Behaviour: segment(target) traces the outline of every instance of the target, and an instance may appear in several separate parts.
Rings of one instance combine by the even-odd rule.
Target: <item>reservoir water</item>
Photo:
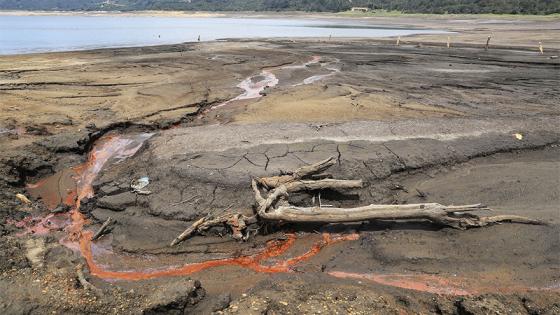
[[[55,51],[66,51],[113,47],[145,46],[197,41],[199,36],[202,41],[206,41],[227,38],[318,37],[381,37],[420,34],[447,33],[445,31],[388,27],[381,25],[370,25],[359,21],[347,20],[336,21],[315,19],[259,18],[208,18],[114,15],[13,15],[0,13],[0,54],[12,54]]]

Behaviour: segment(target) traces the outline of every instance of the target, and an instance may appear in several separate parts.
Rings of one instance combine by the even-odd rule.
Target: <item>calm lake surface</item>
[[[23,16],[5,15],[0,14],[0,54],[12,54],[54,51],[65,51],[112,47],[142,46],[168,44],[197,41],[199,34],[202,41],[230,38],[310,37],[371,37],[402,36],[414,34],[446,33],[440,30],[404,29],[389,28],[378,25],[361,24],[357,21],[342,21],[302,19],[217,18],[166,17],[154,16],[113,16],[67,15]]]

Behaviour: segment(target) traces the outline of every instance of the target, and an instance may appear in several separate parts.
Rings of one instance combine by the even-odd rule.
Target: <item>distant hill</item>
[[[300,11],[333,12],[345,11],[355,6],[392,11],[399,11],[407,13],[476,13],[517,14],[545,14],[560,13],[560,0],[201,0],[200,0],[0,0],[0,9],[5,10],[63,10],[67,11],[84,10],[118,10],[123,11],[142,10],[233,11]]]
[[[0,0],[0,9],[5,10],[94,10],[99,9],[103,2],[104,1],[98,0],[30,0]]]

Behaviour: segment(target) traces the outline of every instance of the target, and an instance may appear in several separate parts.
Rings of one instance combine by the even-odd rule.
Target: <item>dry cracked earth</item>
[[[496,47],[487,52],[474,45],[449,50],[438,46],[410,44],[399,46],[373,41],[270,40],[266,41],[235,41],[5,57],[0,58],[1,129],[0,312],[7,314],[74,313],[365,314],[556,314],[560,312],[560,194],[559,63],[553,50],[542,56],[531,51]],[[247,242],[232,240],[226,227],[215,227],[172,248],[168,243],[197,219],[230,210],[251,213],[255,202],[250,184],[253,177],[282,174],[333,156],[337,162],[328,172],[337,179],[363,179],[365,187],[351,191],[311,191],[289,195],[292,205],[351,207],[370,204],[400,204],[430,202],[445,204],[485,203],[497,214],[517,214],[544,221],[546,225],[503,224],[461,231],[422,221],[375,221],[346,224],[264,224],[255,226]],[[82,236],[97,230],[109,216],[115,220],[108,233],[92,243],[70,238],[78,225]],[[92,194],[81,199],[79,211],[86,221],[77,225],[75,201],[85,174],[91,174]],[[231,100],[245,92],[236,85],[248,78],[259,97]],[[325,245],[324,235],[355,235],[360,237]],[[144,191],[133,191],[130,183],[145,176],[150,180]],[[265,89],[258,86],[271,72],[279,82]],[[77,280],[76,268],[82,269],[92,288]],[[49,177],[39,194],[29,185]],[[30,205],[14,197],[17,192],[30,197]],[[282,266],[273,273],[269,266]],[[70,200],[68,207],[58,205]]]

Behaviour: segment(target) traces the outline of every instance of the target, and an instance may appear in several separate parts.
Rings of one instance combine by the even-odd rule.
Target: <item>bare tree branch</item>
[[[350,208],[330,208],[308,207],[280,206],[268,212],[260,212],[259,216],[267,220],[276,220],[290,222],[312,222],[333,223],[354,222],[374,220],[425,220],[459,229],[463,229],[475,227],[481,227],[500,222],[507,222],[529,224],[544,224],[540,221],[518,216],[506,215],[486,217],[480,217],[476,215],[453,215],[458,211],[465,211],[486,210],[486,206],[478,205],[452,206],[448,207],[435,203],[426,203],[424,204],[394,205],[370,205],[362,207]]]
[[[269,177],[265,177],[257,179],[258,183],[266,188],[270,189],[278,187],[283,184],[284,184],[307,177],[312,175],[320,173],[327,169],[336,164],[336,157],[329,157],[329,158],[314,164],[301,167],[297,169],[289,175],[285,175]]]
[[[311,190],[334,189],[345,189],[362,188],[363,184],[362,180],[347,180],[325,179],[320,180],[299,180],[291,182],[284,184],[286,186],[287,192],[293,192],[305,190]]]
[[[325,178],[325,174],[319,174],[336,163],[335,157],[320,162],[299,168],[289,175],[285,175],[252,179],[251,184],[257,205],[254,216],[248,217],[238,213],[226,213],[214,219],[202,218],[196,221],[172,242],[172,247],[195,233],[204,231],[213,226],[224,224],[230,227],[235,239],[246,239],[243,233],[247,226],[260,220],[284,222],[342,223],[378,220],[425,220],[438,224],[458,229],[463,229],[479,227],[505,222],[528,224],[544,224],[544,222],[514,215],[482,216],[471,213],[475,211],[492,210],[483,204],[457,205],[446,206],[436,203],[429,203],[398,205],[379,205],[373,204],[366,206],[352,208],[318,207],[298,207],[288,204],[289,192],[295,192],[309,190],[336,189],[351,189],[364,187],[362,180],[340,180]],[[318,178],[320,179],[305,179],[306,177]],[[263,192],[268,194],[263,198]]]
[[[178,236],[171,242],[170,246],[174,246],[181,242],[187,238],[192,234],[197,231],[198,227],[208,218],[204,217],[196,221],[190,226],[182,233]]]

